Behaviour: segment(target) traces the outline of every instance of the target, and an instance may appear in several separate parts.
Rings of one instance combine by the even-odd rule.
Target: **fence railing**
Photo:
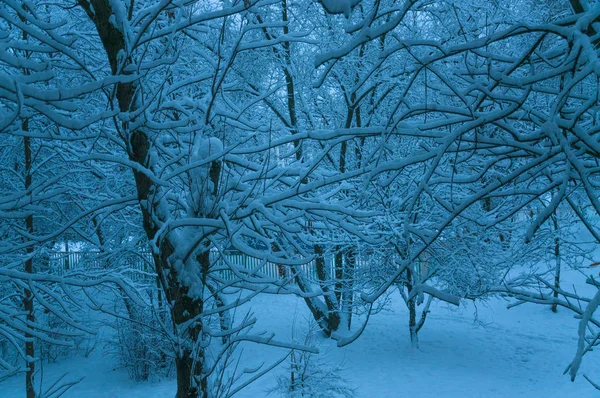
[[[258,277],[262,276],[272,278],[284,279],[289,277],[293,274],[291,267],[266,261],[236,252],[215,256],[214,263],[221,271],[221,276],[228,281],[234,279],[234,272],[231,268],[240,268],[248,272],[254,277]],[[298,266],[311,280],[317,280],[316,265],[314,260]]]
[[[59,252],[49,252],[49,267],[51,272],[61,275],[66,272],[73,270],[120,268],[124,268],[149,273],[153,273],[153,260],[150,251],[126,251],[115,253],[108,253],[89,251],[61,251]]]
[[[133,271],[132,275],[133,279],[142,279],[155,273],[152,255],[149,251],[127,251],[116,253],[106,253],[90,251],[49,252],[49,268],[52,273],[62,275],[66,272],[79,270],[118,268]],[[227,280],[233,280],[235,276],[234,270],[241,271],[255,279],[260,277],[285,279],[291,275],[291,268],[289,267],[249,256],[239,252],[228,252],[221,254],[215,252],[210,256],[213,267],[220,273],[221,277]],[[299,266],[309,279],[317,280],[315,260]],[[333,256],[326,258],[326,266],[333,277]]]

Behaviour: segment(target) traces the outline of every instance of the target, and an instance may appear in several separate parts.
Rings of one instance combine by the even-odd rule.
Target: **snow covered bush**
[[[342,375],[343,367],[339,365],[332,365],[323,358],[324,353],[316,354],[305,351],[291,350],[286,368],[286,373],[276,377],[277,386],[269,392],[282,397],[293,398],[346,398],[355,396],[355,391],[350,386],[349,382]],[[313,346],[318,345],[317,336],[319,329],[314,321],[309,321],[308,329],[302,343],[306,346]]]
[[[144,308],[140,306],[134,306],[129,302],[128,307],[129,319],[116,318],[113,325],[116,333],[111,344],[122,367],[126,369],[130,378],[136,381],[157,380],[163,377],[169,377],[173,369],[173,356],[167,354],[173,350],[169,344],[171,340],[167,332],[162,328],[164,315],[160,315],[152,308]]]
[[[60,344],[47,341],[39,341],[39,353],[40,357],[50,363],[54,363],[62,359],[81,355],[86,357],[95,349],[98,336],[85,333],[69,325],[64,323],[61,319],[51,312],[45,313],[40,313],[37,317],[39,324],[45,326],[51,331],[58,331],[56,332],[49,332],[48,336],[52,338],[57,342],[68,340]],[[89,324],[90,320],[86,316],[86,320]],[[65,336],[69,336],[66,340]]]

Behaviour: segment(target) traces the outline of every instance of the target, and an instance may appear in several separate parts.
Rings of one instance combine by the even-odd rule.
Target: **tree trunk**
[[[35,398],[34,378],[35,370],[35,363],[33,360],[35,356],[35,348],[33,335],[25,331],[25,352],[27,359],[26,384],[26,398]],[[32,184],[32,157],[31,142],[29,137],[25,136],[24,141],[25,165],[25,190],[29,191]],[[26,317],[29,325],[33,325],[35,321],[33,297],[31,290],[25,288],[23,302],[24,308],[27,314]],[[32,255],[34,250],[33,246],[27,246],[27,259],[25,263],[25,272],[31,274],[34,272]],[[33,236],[34,232],[33,215],[31,214],[25,218],[26,228],[29,234]],[[25,132],[29,131],[28,121],[26,118],[22,123],[22,130]]]
[[[26,398],[35,398],[34,378],[35,372],[35,346],[34,337],[28,330],[24,333],[25,341],[25,352],[27,364],[26,376]],[[32,155],[31,140],[26,134],[24,138],[25,182],[24,186],[25,191],[29,193],[30,197],[29,203],[32,203],[32,163],[33,159]],[[23,297],[23,305],[26,313],[26,317],[29,324],[29,328],[32,328],[35,321],[34,306],[34,297],[32,291],[26,287]],[[34,247],[30,245],[26,248],[27,258],[25,265],[25,272],[30,274],[34,273],[33,265],[33,257]],[[33,212],[25,218],[26,228],[30,236],[34,236],[34,223]],[[29,119],[25,118],[20,125],[23,132],[29,132]],[[22,38],[24,42],[28,42],[28,33],[23,29]],[[30,71],[25,68],[24,75],[30,75]],[[30,53],[25,50],[25,57],[29,59]],[[20,17],[21,22],[26,23],[25,17]]]
[[[179,282],[178,273],[169,260],[175,251],[173,243],[166,237],[157,243],[158,249],[153,251],[154,262],[166,300],[170,307],[173,327],[182,342],[182,346],[178,347],[175,361],[177,376],[177,398],[208,398],[208,384],[203,371],[204,352],[202,346],[198,342],[202,335],[202,325],[200,315],[203,310],[203,299],[188,296],[189,288]],[[83,8],[95,25],[106,52],[113,75],[128,73],[118,69],[120,60],[119,52],[126,51],[124,34],[109,20],[114,13],[110,0],[79,0],[78,4]],[[149,240],[153,241],[159,229],[154,220],[161,219],[161,215],[154,213],[154,194],[159,189],[145,173],[133,169],[139,204],[141,209],[144,229]],[[148,169],[152,142],[143,130],[130,131],[128,122],[123,122],[122,129],[128,139],[127,146],[130,160]],[[136,82],[117,83],[116,97],[120,111],[126,113],[137,111],[136,98]]]
[[[200,389],[196,386],[192,386],[192,380],[194,375],[199,374],[201,367],[198,362],[192,358],[192,352],[188,350],[185,350],[175,359],[177,375],[177,389],[176,398],[208,398],[208,394],[206,386]]]
[[[337,330],[340,322],[339,309],[338,305],[340,300],[336,295],[335,288],[332,292],[328,285],[330,279],[327,274],[322,245],[316,244],[312,247],[316,256],[315,265],[317,277],[320,286],[324,293],[325,307],[320,299],[311,295],[314,291],[309,280],[304,275],[300,267],[289,267],[294,274],[294,278],[300,290],[307,295],[304,299],[313,317],[325,335],[330,336],[333,331]],[[294,77],[291,71],[292,64],[291,45],[289,41],[282,41],[282,51],[273,46],[273,51],[282,64],[282,69],[285,79],[287,113],[288,118],[280,116],[282,123],[289,129],[292,136],[298,133],[298,122],[295,98],[295,86]],[[282,28],[284,36],[290,34],[288,23],[288,5],[287,0],[281,0],[282,20],[284,24]],[[296,161],[301,162],[303,155],[302,140],[293,140]],[[266,28],[261,28],[267,40],[271,40],[274,38]],[[257,13],[257,19],[262,25],[264,21]],[[300,182],[304,185],[307,181],[307,177]],[[283,112],[278,114],[283,115]]]
[[[193,298],[188,295],[188,288],[178,283],[178,275],[174,268],[169,265],[168,259],[173,253],[173,245],[166,239],[161,243],[160,255],[155,260],[162,280],[166,282],[163,288],[168,303],[171,303],[171,314],[174,330],[183,341],[182,345],[177,351],[175,361],[177,377],[177,391],[176,398],[208,398],[208,388],[207,377],[203,375],[204,355],[204,349],[199,342],[202,336],[202,321],[200,316],[203,311],[203,301],[199,298]],[[147,230],[147,234],[154,236],[156,232],[155,230]],[[165,274],[165,267],[169,272]]]
[[[555,270],[554,287],[553,296],[555,300],[558,299],[560,286],[561,270],[560,244],[560,239],[558,235],[558,221],[555,213],[552,217],[555,232],[557,235],[555,238],[554,254],[555,258]],[[558,308],[557,304],[555,303],[551,306],[552,312],[556,313]]]
[[[346,250],[344,254],[345,255],[344,280],[344,288],[342,300],[342,310],[345,315],[348,331],[351,327],[353,310],[354,286],[354,273],[357,259],[355,247],[351,247]]]
[[[320,245],[314,245],[315,254],[317,255],[316,262],[317,277],[318,277],[327,309],[327,320],[328,330],[324,331],[327,336],[330,336],[332,332],[338,330],[340,322],[339,305],[334,292],[331,291],[328,285],[330,278],[328,278],[323,247]]]
[[[344,276],[344,270],[343,251],[342,246],[336,244],[335,251],[334,261],[335,273],[335,293],[337,301],[341,303],[342,297],[342,292],[344,288],[343,280]]]
[[[406,276],[407,280],[406,284],[408,301],[407,299],[407,305],[409,312],[409,333],[410,337],[411,345],[416,348],[418,347],[418,333],[416,317],[416,303],[417,297],[410,297],[413,289],[413,274],[410,268],[406,268]]]

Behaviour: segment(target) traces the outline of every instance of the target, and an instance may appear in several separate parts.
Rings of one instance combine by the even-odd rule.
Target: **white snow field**
[[[583,372],[595,380],[600,380],[600,355],[590,351],[584,358],[580,374],[573,383],[563,372],[575,353],[578,322],[568,310],[561,309],[555,314],[547,307],[527,303],[507,310],[508,302],[498,297],[483,303],[463,302],[459,309],[443,304],[435,304],[420,335],[420,349],[411,348],[407,327],[407,312],[396,291],[389,310],[372,316],[362,336],[349,346],[338,349],[332,341],[323,339],[320,348],[323,359],[333,366],[343,364],[343,375],[361,398],[386,397],[541,397],[594,397],[600,395],[582,376]],[[119,369],[114,357],[103,355],[100,345],[88,358],[74,358],[54,364],[44,364],[43,371],[45,384],[68,372],[65,380],[85,379],[62,396],[94,398],[106,397],[149,398],[174,397],[175,380],[139,383],[129,380],[125,370]],[[306,325],[308,312],[301,301],[293,297],[258,296],[252,303],[252,308],[259,320],[255,330],[272,330],[278,340],[291,340],[292,325],[296,323],[298,330]],[[275,348],[246,343],[243,353],[242,366],[252,366],[263,361],[268,365],[286,352]],[[280,367],[235,395],[241,398],[269,397],[267,390],[275,386],[275,375],[286,371]],[[22,374],[0,383],[0,398],[25,397]],[[583,281],[582,277],[572,271],[564,273],[568,281]],[[580,284],[578,291],[586,288]]]

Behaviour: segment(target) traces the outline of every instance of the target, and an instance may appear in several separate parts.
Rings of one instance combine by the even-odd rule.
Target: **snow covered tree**
[[[234,323],[229,311],[260,293],[295,292],[294,288],[237,264],[228,264],[222,254],[230,246],[264,261],[296,267],[311,260],[296,238],[307,229],[306,213],[320,230],[329,222],[350,229],[359,221],[343,219],[366,214],[338,203],[330,205],[322,200],[348,177],[314,172],[322,159],[316,154],[299,162],[294,155],[276,162],[270,159],[274,152],[284,153],[298,137],[272,136],[261,99],[276,95],[264,82],[252,88],[244,80],[244,53],[269,49],[281,39],[264,41],[261,23],[254,16],[267,2],[225,4],[221,6],[207,2],[129,2],[95,0],[78,2],[77,7],[60,7],[52,13],[20,7],[18,2],[6,2],[6,17],[20,29],[45,41],[75,72],[71,80],[61,80],[62,75],[41,75],[50,85],[36,93],[28,83],[7,85],[1,95],[16,105],[10,110],[19,115],[24,108],[48,118],[61,134],[47,134],[48,141],[58,146],[71,135],[89,151],[73,159],[102,169],[104,165],[119,165],[132,171],[136,196],[122,196],[125,191],[114,192],[114,198],[90,206],[90,202],[78,202],[83,210],[74,216],[77,222],[89,216],[91,228],[82,234],[101,247],[108,246],[103,231],[110,226],[99,222],[103,216],[138,203],[141,220],[153,257],[154,266],[170,312],[179,397],[217,396],[230,389],[217,381],[232,348],[246,340],[267,344],[286,345],[264,337],[243,333],[254,321],[248,318]],[[330,137],[304,133],[302,139],[325,143]],[[239,293],[243,287],[244,296],[228,303],[229,293]],[[79,105],[79,111],[68,115],[64,110],[72,107]],[[20,17],[32,22],[25,26],[15,23]],[[100,172],[96,184],[106,183]],[[74,34],[68,29],[73,23],[78,26]],[[306,298],[314,298],[314,293],[305,291]],[[298,40],[290,33],[289,41]]]
[[[396,80],[400,95],[394,97],[391,111],[377,133],[387,137],[386,144],[396,137],[415,146],[400,156],[379,157],[380,161],[369,171],[369,187],[381,186],[377,179],[384,175],[390,182],[405,175],[416,187],[408,192],[400,223],[402,242],[411,242],[412,248],[376,291],[363,297],[368,303],[376,300],[408,269],[412,275],[422,255],[443,242],[446,232],[468,221],[481,229],[499,228],[525,213],[530,204],[542,201],[541,209],[528,222],[526,228],[515,231],[526,242],[535,242],[542,226],[551,221],[561,203],[570,209],[599,244],[599,233],[593,221],[599,213],[598,188],[598,73],[593,66],[598,54],[599,9],[596,3],[575,1],[549,4],[520,1],[502,4],[479,2],[475,4],[409,1],[397,3],[374,1],[365,17],[354,12],[346,27],[347,37],[344,44],[319,55],[315,61],[321,72],[320,83],[329,79],[344,59],[354,56],[364,44],[379,41],[387,44],[376,70],[401,59],[411,59]],[[585,349],[585,330],[597,306],[594,299],[579,298],[588,303],[585,311],[568,302],[577,297],[549,283],[545,287],[555,291],[550,297],[512,287],[519,299],[567,306],[582,314],[580,348],[571,370],[573,378]],[[426,211],[427,225],[414,224],[423,203],[430,203],[435,212]]]
[[[233,348],[244,340],[303,349],[247,332],[254,320],[236,318],[233,310],[259,294],[295,294],[303,298],[320,328],[343,346],[359,336],[365,324],[351,332],[353,307],[370,309],[392,286],[400,287],[409,309],[411,334],[416,339],[419,323],[416,310],[425,295],[451,302],[482,295],[502,280],[509,254],[499,255],[501,261],[481,261],[474,248],[497,254],[538,238],[561,204],[578,218],[598,242],[600,234],[594,221],[600,212],[598,192],[598,72],[595,67],[598,43],[598,4],[574,0],[550,15],[547,4],[519,0],[507,3],[392,0],[297,2],[277,1],[82,0],[39,5],[27,1],[5,0],[0,7],[0,112],[0,130],[8,132],[7,145],[16,147],[23,136],[23,165],[17,173],[6,151],[1,158],[6,179],[0,200],[1,278],[20,287],[26,299],[42,290],[56,302],[41,306],[54,308],[66,302],[45,287],[50,283],[85,288],[107,282],[131,293],[131,284],[109,272],[61,278],[32,272],[30,258],[42,245],[77,235],[105,259],[116,259],[131,246],[148,245],[170,323],[168,330],[176,363],[178,397],[207,397],[230,394],[255,379],[230,378],[228,393],[216,375],[228,366]],[[394,256],[370,275],[359,270],[362,247],[366,254],[393,250]],[[223,253],[232,248],[262,261],[256,270],[229,262]],[[523,229],[509,226],[535,203],[538,209]],[[286,270],[286,278],[270,277],[262,270],[274,263]],[[300,267],[315,260],[317,277],[313,280]],[[44,228],[31,228],[31,217],[51,220]],[[32,329],[24,326],[10,333],[31,335]],[[12,321],[14,299],[2,320]],[[553,301],[565,293],[555,282]],[[25,325],[31,307],[18,315]],[[440,261],[451,246],[451,259]]]

